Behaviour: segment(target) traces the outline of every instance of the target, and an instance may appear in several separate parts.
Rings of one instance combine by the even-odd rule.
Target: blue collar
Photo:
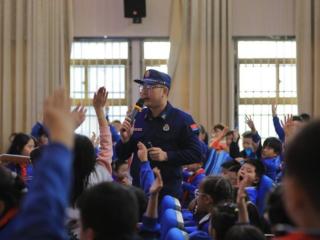
[[[156,118],[160,118],[164,120],[166,120],[166,119],[170,113],[173,108],[173,107],[168,101],[167,104],[164,110],[161,112],[159,116],[155,117],[153,117],[150,109],[148,107],[145,117],[145,119],[151,120]]]

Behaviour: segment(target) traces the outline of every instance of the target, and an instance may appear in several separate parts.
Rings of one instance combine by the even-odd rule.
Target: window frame
[[[234,51],[234,89],[235,97],[234,102],[235,106],[234,117],[235,128],[238,128],[239,124],[239,105],[270,105],[274,103],[278,105],[297,105],[298,101],[298,96],[294,97],[281,97],[279,89],[280,85],[280,64],[297,64],[297,55],[295,59],[291,58],[239,58],[238,53],[238,42],[241,41],[296,41],[296,38],[293,36],[279,36],[275,37],[233,37]],[[276,97],[250,97],[240,98],[240,65],[245,63],[246,64],[271,64],[275,65],[276,69],[276,91],[275,89]]]
[[[80,67],[84,67],[84,98],[70,98],[73,106],[80,104],[87,106],[92,106],[92,99],[89,98],[89,78],[88,74],[89,66],[93,66],[124,65],[125,67],[125,98],[112,98],[108,100],[109,106],[120,106],[127,105],[129,101],[130,97],[130,89],[131,85],[129,80],[130,76],[131,66],[131,43],[130,39],[126,38],[86,38],[78,37],[73,39],[73,43],[76,42],[128,42],[128,58],[126,59],[72,59],[70,54],[70,68],[79,66]],[[70,87],[71,77],[68,82],[68,86],[67,87],[70,95]]]

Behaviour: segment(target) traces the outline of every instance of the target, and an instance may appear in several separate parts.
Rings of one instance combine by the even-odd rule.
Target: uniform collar
[[[165,108],[160,114],[158,117],[153,117],[150,109],[148,107],[145,117],[145,119],[151,120],[156,118],[160,118],[164,120],[166,120],[166,119],[170,113],[173,108],[171,104],[168,101],[167,104]]]

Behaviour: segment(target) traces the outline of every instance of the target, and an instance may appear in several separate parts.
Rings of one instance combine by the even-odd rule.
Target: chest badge
[[[167,132],[168,130],[169,132],[170,128],[168,124],[165,124],[163,127],[163,131]]]

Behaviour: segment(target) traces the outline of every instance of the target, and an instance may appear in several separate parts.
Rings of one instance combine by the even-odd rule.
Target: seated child
[[[242,163],[244,160],[249,159],[255,159],[260,158],[261,146],[261,138],[256,129],[253,121],[250,117],[246,116],[246,123],[249,127],[252,130],[244,132],[242,136],[243,138],[242,144],[244,149],[240,152],[239,146],[238,144],[240,137],[238,132],[234,130],[233,137],[233,141],[230,145],[230,156],[235,160]]]
[[[8,149],[6,154],[10,154],[26,156],[30,157],[30,154],[36,146],[37,143],[35,139],[30,135],[22,133],[15,133],[17,134],[12,134],[11,139],[11,144]],[[22,162],[18,164],[12,163],[7,165],[7,166],[11,171],[15,172],[20,176],[22,177],[25,182],[26,182],[28,186],[31,182],[33,174],[33,166],[31,161],[27,161],[29,162]]]
[[[195,190],[199,187],[200,182],[205,178],[205,171],[202,167],[202,163],[195,163],[187,165],[183,172],[184,178],[184,180],[182,184],[182,188],[184,192],[183,195],[183,206],[187,207],[191,200],[195,199],[195,193],[194,195]]]
[[[269,177],[275,182],[277,182],[277,177],[280,171],[281,163],[282,143],[277,138],[273,137],[269,137],[264,141],[262,149],[261,159],[264,165],[266,170],[265,174]]]
[[[268,177],[264,175],[265,169],[263,163],[259,160],[249,159],[242,165],[238,173],[238,185],[246,176],[246,192],[250,201],[256,205],[258,209],[260,214],[263,214],[265,206],[265,203],[264,203],[266,195],[273,187],[273,181]]]
[[[197,210],[195,210],[204,216],[198,221],[197,229],[208,233],[210,219],[213,208],[219,204],[224,204],[222,203],[230,202],[232,198],[232,187],[229,181],[224,178],[220,176],[208,176],[200,183],[199,190],[196,194]]]

